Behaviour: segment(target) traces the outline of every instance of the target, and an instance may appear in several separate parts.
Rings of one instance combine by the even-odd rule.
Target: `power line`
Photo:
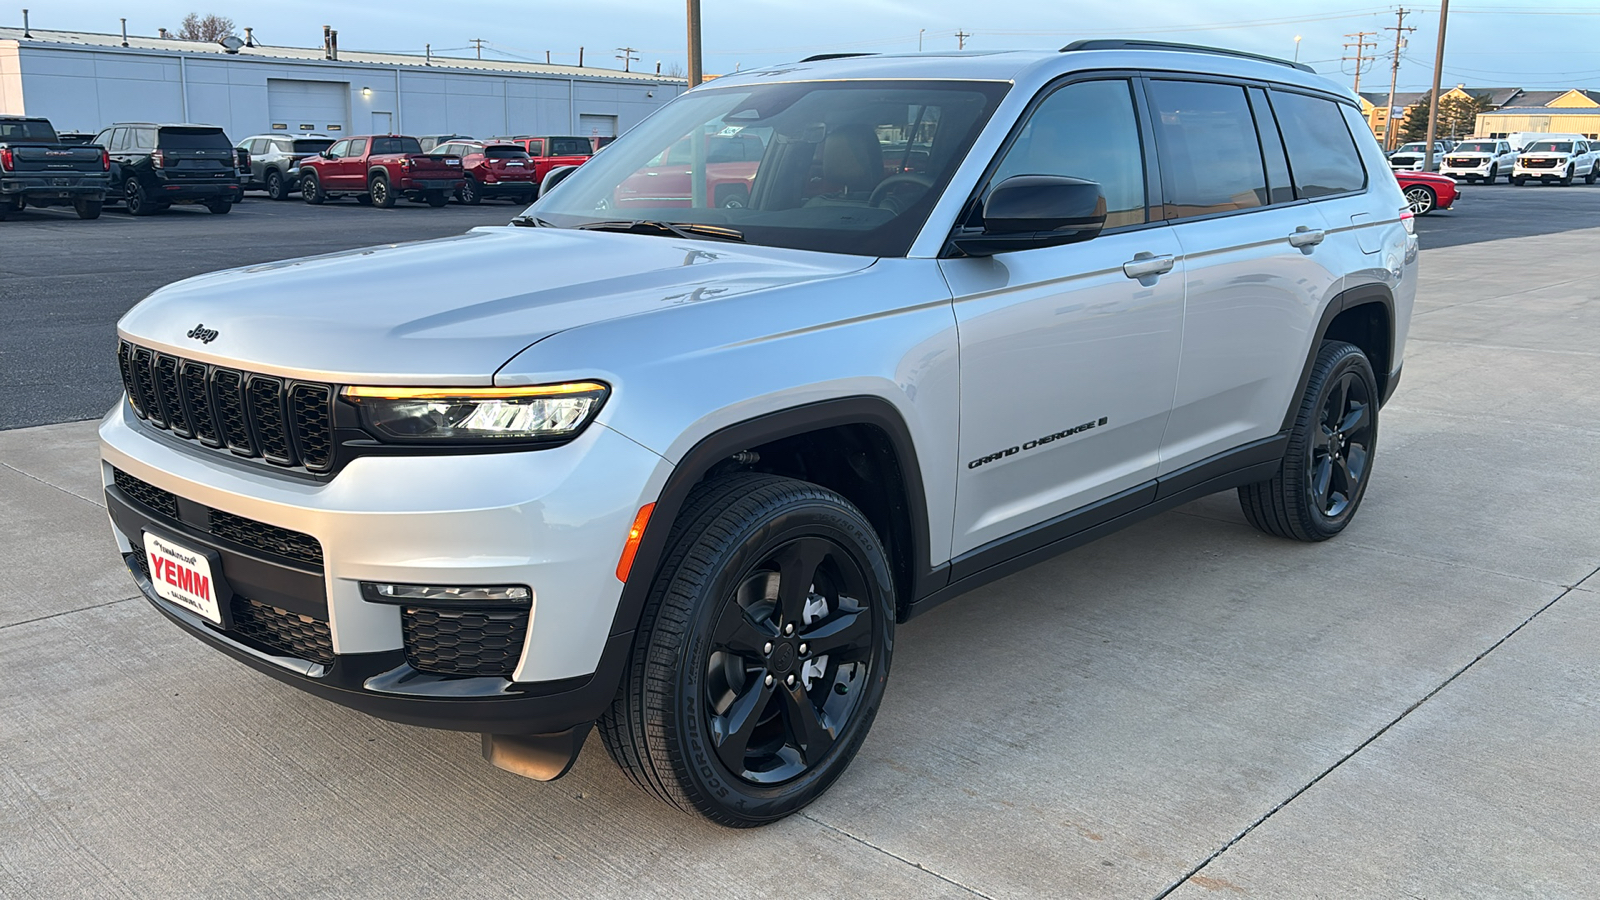
[[[1378,32],[1361,31],[1356,33],[1343,35],[1348,38],[1355,38],[1355,42],[1346,42],[1343,46],[1347,51],[1352,47],[1356,47],[1355,54],[1354,91],[1359,94],[1360,81],[1364,65],[1370,61],[1375,61],[1375,57],[1369,57],[1365,55],[1366,48],[1378,46],[1377,42],[1367,42],[1366,37],[1375,37]],[[1348,54],[1342,58],[1341,63],[1351,58]]]
[[[621,48],[616,48],[619,52],[614,58],[621,59],[624,63],[624,71],[627,72],[631,71],[631,61],[636,61],[641,58],[636,55],[636,48],[626,47]]]
[[[484,39],[470,39],[468,40],[476,46],[476,58],[480,60],[482,59],[482,52]]]

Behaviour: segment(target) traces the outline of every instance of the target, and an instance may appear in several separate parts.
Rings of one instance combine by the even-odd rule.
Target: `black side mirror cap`
[[[540,197],[557,186],[568,177],[577,171],[579,167],[575,165],[555,167],[549,171],[540,185],[539,191]]]
[[[1071,177],[1042,175],[1018,175],[1006,179],[992,189],[983,205],[984,227],[982,232],[956,233],[950,242],[968,256],[989,256],[997,253],[1082,242],[1098,236],[1106,221],[1106,202],[1099,183]]]

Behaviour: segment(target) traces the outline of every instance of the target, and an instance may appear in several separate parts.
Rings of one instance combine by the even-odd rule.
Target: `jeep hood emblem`
[[[199,340],[204,344],[208,344],[218,337],[219,331],[212,329],[206,329],[202,322],[186,333],[186,337]]]

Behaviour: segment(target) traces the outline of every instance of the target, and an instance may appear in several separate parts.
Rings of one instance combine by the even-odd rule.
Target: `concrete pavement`
[[[1231,494],[1210,497],[968,595],[902,628],[888,698],[862,753],[831,793],[800,816],[755,832],[726,832],[669,810],[630,787],[593,740],[569,778],[549,785],[523,781],[482,764],[474,737],[388,724],[313,699],[228,661],[167,625],[136,593],[112,550],[99,501],[90,423],[0,432],[0,537],[14,574],[0,588],[0,896],[266,896],[925,897],[1591,897],[1600,753],[1596,628],[1600,621],[1600,293],[1594,229],[1428,250],[1401,390],[1383,415],[1377,468],[1360,519],[1339,539],[1313,547],[1266,538],[1245,526]]]

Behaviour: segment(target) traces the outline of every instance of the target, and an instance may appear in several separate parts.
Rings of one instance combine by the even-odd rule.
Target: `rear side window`
[[[220,129],[184,128],[161,128],[159,135],[159,148],[165,150],[195,150],[232,149],[224,132]]]
[[[1015,175],[1051,175],[1078,178],[1098,183],[1106,200],[1107,228],[1139,224],[1146,220],[1145,177],[1142,146],[1130,83],[1122,79],[1072,83],[1049,94],[1033,113],[996,170],[991,187]]]
[[[550,155],[554,156],[569,155],[590,155],[592,151],[591,142],[586,138],[552,138],[550,142],[551,146]]]
[[[347,155],[351,157],[360,157],[366,153],[367,140],[363,138],[361,139],[353,139],[350,143],[349,149]],[[387,152],[393,152],[382,149],[383,139],[374,141],[374,154],[379,154]]]
[[[1266,205],[1268,196],[1261,149],[1244,88],[1226,84],[1159,80],[1149,82],[1156,115],[1156,133],[1166,196],[1166,218],[1183,218],[1255,208]]]
[[[1287,151],[1297,194],[1303,200],[1362,190],[1367,181],[1358,150],[1338,104],[1332,101],[1290,92],[1272,91],[1272,100]]]
[[[490,158],[500,158],[523,159],[529,158],[527,152],[518,147],[500,147],[490,147],[485,149],[485,155]]]

